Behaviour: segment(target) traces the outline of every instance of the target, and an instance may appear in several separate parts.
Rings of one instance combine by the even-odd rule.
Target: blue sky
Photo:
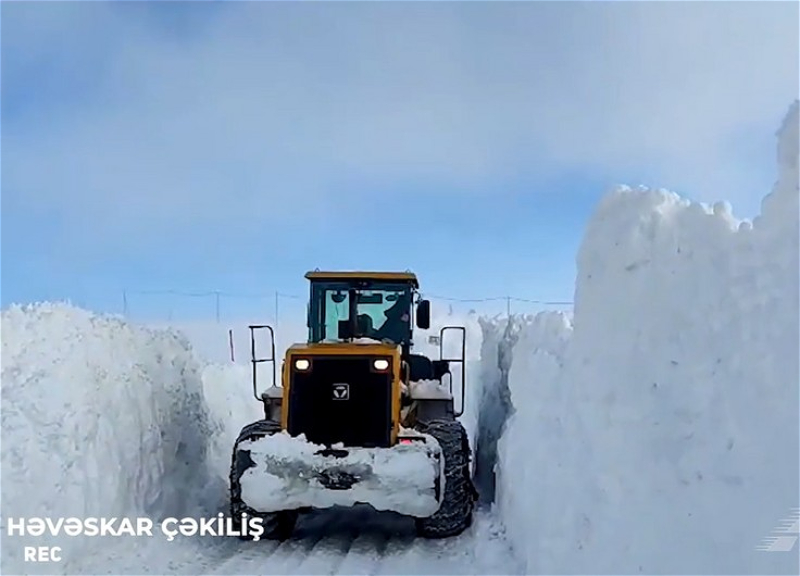
[[[2,303],[68,298],[92,309],[120,311],[122,290],[128,289],[137,313],[163,313],[155,299],[133,298],[141,290],[305,293],[304,271],[315,268],[413,269],[431,293],[460,299],[505,295],[557,301],[572,298],[575,254],[587,221],[601,195],[617,184],[660,186],[700,201],[729,200],[740,218],[754,216],[775,178],[775,132],[798,89],[798,7],[796,3],[555,3],[153,3],[2,3]],[[250,312],[257,301],[226,302],[226,313]],[[182,313],[209,315],[208,299]]]

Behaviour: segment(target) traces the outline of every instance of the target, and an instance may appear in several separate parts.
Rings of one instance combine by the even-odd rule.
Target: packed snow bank
[[[512,408],[508,387],[507,375],[512,356],[510,352],[517,338],[522,318],[517,317],[507,318],[480,318],[481,334],[482,338],[480,352],[481,364],[479,372],[480,384],[472,401],[472,410],[475,421],[476,432],[474,466],[473,470],[475,483],[480,495],[480,501],[487,504],[495,502],[497,457],[497,444]]]
[[[578,258],[574,322],[561,315],[542,314],[521,330],[508,381],[514,410],[500,444],[499,507],[517,550],[527,556],[527,573],[798,573],[798,553],[762,553],[755,548],[798,503],[798,354],[800,346],[798,331],[798,109],[795,103],[780,133],[778,181],[753,224],[736,222],[725,203],[709,209],[664,191],[621,189],[603,199],[589,225]]]
[[[248,324],[259,324],[258,319],[251,322],[243,321],[220,323],[211,321],[175,322],[166,324],[150,323],[151,327],[177,332],[189,343],[193,356],[202,366],[201,370],[203,391],[207,406],[212,434],[209,438],[208,448],[213,472],[227,484],[230,467],[231,450],[242,428],[255,421],[264,417],[263,404],[254,396],[251,357],[251,333]],[[280,386],[280,367],[287,348],[296,341],[305,341],[307,329],[301,323],[287,323],[275,331],[275,379]],[[273,383],[272,363],[259,363],[257,367],[257,391],[259,395],[269,389]],[[272,355],[269,333],[265,330],[255,330],[256,358],[268,358]]]
[[[225,490],[217,490],[207,462],[206,441],[211,433],[199,366],[191,354],[188,342],[175,333],[135,327],[113,318],[101,317],[63,304],[36,304],[2,311],[2,461],[3,573],[30,573],[37,565],[22,562],[23,545],[61,545],[63,560],[58,571],[70,572],[94,548],[108,544],[105,537],[30,537],[8,536],[7,519],[39,517],[64,518],[159,517],[193,515],[200,509],[216,506],[208,498]]]
[[[229,320],[221,322],[197,320],[193,321],[154,322],[148,323],[151,327],[179,331],[190,341],[193,350],[197,356],[215,364],[249,366],[251,361],[251,332],[248,325],[269,324],[256,318],[251,319]],[[304,342],[308,336],[304,318],[298,318],[296,322],[286,321],[277,326],[272,323],[275,335],[275,356],[279,365],[288,347],[295,342]],[[269,332],[265,330],[255,330],[256,354],[258,358],[268,358],[271,354]],[[265,374],[265,378],[272,376]],[[265,382],[267,388],[270,383]]]
[[[251,423],[264,417],[263,404],[254,397],[252,389],[252,373],[250,367],[238,365],[225,365],[209,363],[202,370],[202,381],[204,397],[209,411],[209,418],[212,429],[208,442],[208,457],[214,474],[227,485],[230,468],[232,449],[242,428]]]

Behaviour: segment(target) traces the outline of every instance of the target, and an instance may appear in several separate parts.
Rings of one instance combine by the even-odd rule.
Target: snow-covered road
[[[134,548],[124,540],[70,566],[70,573],[102,573],[112,566],[115,574],[246,574],[261,575],[312,574],[387,575],[401,574],[482,575],[513,575],[525,573],[504,535],[502,527],[490,512],[483,510],[476,514],[473,526],[459,537],[441,540],[427,540],[414,537],[413,523],[392,513],[378,513],[366,507],[347,510],[320,511],[302,518],[292,539],[282,542],[271,541],[245,542],[237,538],[195,537],[178,537],[170,543],[164,538],[149,539]]]

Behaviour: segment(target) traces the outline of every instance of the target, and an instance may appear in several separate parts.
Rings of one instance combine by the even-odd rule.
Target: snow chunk
[[[358,337],[360,338],[353,339],[351,343],[360,344],[382,344],[387,343],[394,344],[391,340],[383,340],[375,339],[367,337]]]
[[[248,469],[241,478],[242,500],[254,509],[264,512],[295,509],[304,507],[325,508],[338,505],[349,506],[358,503],[371,504],[376,510],[388,510],[419,517],[429,516],[437,510],[439,505],[434,488],[438,476],[444,487],[443,469],[440,446],[431,435],[423,435],[425,442],[417,441],[388,448],[346,448],[347,454],[338,457],[319,454],[326,447],[307,442],[303,435],[294,437],[285,432],[240,444],[241,449],[248,450],[255,467]],[[358,480],[349,489],[328,489],[320,481],[324,478],[343,478],[347,476]],[[332,448],[344,449],[341,445]]]
[[[452,399],[453,397],[448,386],[437,380],[422,380],[409,382],[408,389],[409,394],[412,399]]]

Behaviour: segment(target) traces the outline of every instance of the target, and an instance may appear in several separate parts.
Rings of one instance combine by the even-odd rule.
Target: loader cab
[[[457,417],[462,414],[465,387],[466,329],[462,326],[440,326],[437,336],[429,336],[428,343],[438,347],[438,360],[427,354],[412,352],[414,329],[430,330],[430,302],[420,297],[416,275],[409,272],[322,272],[318,270],[305,274],[311,285],[307,314],[308,337],[306,342],[293,344],[287,348],[280,363],[280,378],[273,329],[270,325],[250,325],[253,396],[264,404],[265,419],[277,422],[292,435],[302,433],[322,445],[335,436],[341,441],[359,444],[389,445],[396,439],[401,422],[411,422],[399,413],[412,401],[417,406],[414,418]],[[436,381],[449,387],[449,394],[428,398],[411,392],[411,384]],[[454,407],[452,365],[460,366],[461,403],[458,411]],[[453,332],[460,337],[459,356],[444,353],[445,335]],[[259,394],[258,367],[271,368],[271,386]],[[256,331],[268,332],[268,352],[256,345]],[[350,426],[353,421],[361,421],[362,428]]]
[[[310,282],[310,295],[307,324],[309,330],[308,343],[323,343],[348,342],[365,339],[393,343],[402,347],[404,353],[408,354],[412,346],[414,324],[421,329],[428,329],[430,325],[430,302],[419,298],[417,277],[411,273],[385,273],[325,272],[315,271],[305,275]]]

